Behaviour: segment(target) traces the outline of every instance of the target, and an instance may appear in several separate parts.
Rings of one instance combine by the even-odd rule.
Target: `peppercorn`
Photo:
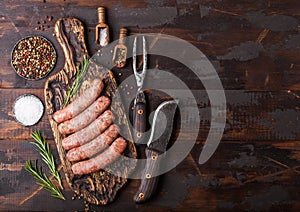
[[[40,79],[47,75],[53,68],[55,64],[56,60],[56,53],[54,48],[50,42],[46,38],[39,36],[31,36],[20,40],[15,46],[12,53],[12,65],[18,75],[28,79]]]

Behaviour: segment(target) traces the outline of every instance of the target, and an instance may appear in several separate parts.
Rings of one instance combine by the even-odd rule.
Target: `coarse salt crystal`
[[[44,111],[44,107],[40,99],[37,97],[33,95],[29,94],[25,94],[17,98],[17,99],[14,104],[13,112],[16,120],[21,124],[25,126],[31,126],[35,124],[39,121],[42,116]]]

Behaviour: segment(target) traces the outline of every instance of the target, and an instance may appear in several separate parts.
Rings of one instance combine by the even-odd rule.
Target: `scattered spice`
[[[32,37],[27,37],[20,40],[15,46],[12,53],[12,65],[18,75],[24,78],[29,79],[40,79],[46,76],[53,68],[55,64],[56,60],[56,53],[54,48],[50,42],[46,38],[39,36],[30,36]]]
[[[44,107],[40,99],[37,97],[33,95],[29,94],[24,94],[16,99],[16,100],[13,107],[13,113],[16,120],[21,124],[25,126],[31,126],[35,124],[39,121],[42,116],[44,111]]]
[[[47,28],[51,28],[50,27],[49,25],[45,26],[44,25],[48,23],[46,22],[52,22],[53,18],[53,16],[48,16],[47,14],[44,18],[44,20],[41,20],[37,21],[37,25],[38,25],[40,26],[35,27],[35,30],[39,31],[43,31]],[[42,25],[41,27],[40,25],[41,23]]]

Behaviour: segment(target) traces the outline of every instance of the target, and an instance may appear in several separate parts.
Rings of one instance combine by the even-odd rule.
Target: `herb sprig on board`
[[[49,169],[50,174],[54,177],[61,188],[63,189],[62,182],[59,174],[56,167],[53,155],[49,146],[49,145],[39,131],[35,131],[37,132],[33,132],[31,136],[35,139],[35,142],[29,142],[35,145],[38,149],[39,152],[42,157],[42,160],[45,162]],[[42,167],[37,167],[37,161],[36,159],[33,166],[31,160],[27,160],[25,165],[25,169],[37,180],[37,184],[42,186],[43,187],[52,194],[50,195],[52,196],[61,199],[65,200],[65,198],[62,193],[60,189],[53,183],[42,169]]]
[[[67,93],[67,95],[64,103],[64,107],[69,103],[71,99],[78,90],[80,86],[82,79],[84,76],[86,74],[89,62],[89,59],[87,55],[86,54],[83,56],[83,60],[77,68],[77,72],[75,80],[71,88]]]

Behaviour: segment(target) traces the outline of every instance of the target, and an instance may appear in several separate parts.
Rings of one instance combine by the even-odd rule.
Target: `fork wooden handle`
[[[137,144],[144,144],[145,140],[146,122],[146,102],[144,94],[141,90],[137,95],[134,106],[134,134],[133,132],[134,142]]]

